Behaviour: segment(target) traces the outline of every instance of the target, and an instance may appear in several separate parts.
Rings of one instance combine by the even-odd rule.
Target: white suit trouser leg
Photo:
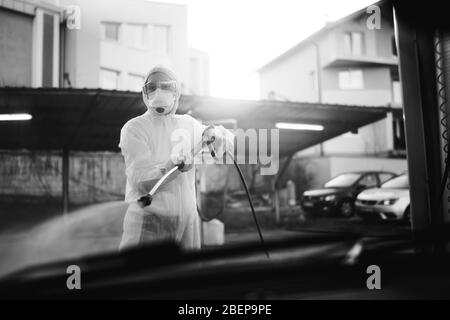
[[[176,241],[180,244],[182,248],[189,249],[200,249],[201,245],[200,236],[200,222],[197,214],[194,215],[193,218],[186,221],[185,225],[180,225],[180,219],[175,216],[163,216],[149,213],[140,208],[137,204],[130,204],[125,216],[123,224],[123,233],[119,249],[122,250],[129,247],[133,247],[159,241],[165,241],[169,240]]]

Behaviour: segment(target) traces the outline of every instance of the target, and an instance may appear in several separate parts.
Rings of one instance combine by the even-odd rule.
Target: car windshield
[[[181,6],[150,1],[76,1],[84,24],[79,30],[73,25],[79,18],[65,16],[67,0],[0,1],[0,277],[33,265],[106,254],[122,256],[127,250],[166,241],[173,241],[184,251],[214,251],[220,248],[321,235],[357,233],[364,236],[383,236],[411,231],[407,220],[409,203],[397,201],[388,215],[362,206],[356,199],[361,192],[368,193],[392,176],[415,171],[408,168],[402,103],[385,99],[401,96],[397,61],[386,48],[393,49],[395,35],[391,8],[384,13],[382,30],[368,30],[365,19],[372,19],[360,5],[350,8],[331,0],[323,0],[327,5],[311,6],[308,0],[262,3],[242,5],[236,1],[180,1],[190,4]],[[288,29],[311,33],[318,31],[327,12],[336,12],[336,29],[326,27],[317,34],[317,45],[310,41],[289,52],[289,59],[284,59],[285,43],[280,47],[279,39]],[[407,176],[384,183],[383,188],[408,188]],[[303,257],[300,249],[293,254],[275,255],[273,260]],[[289,42],[299,43],[307,33],[291,32]],[[44,14],[29,14],[22,2],[33,2],[33,10]],[[226,17],[235,12],[246,18],[229,21]],[[262,256],[242,257],[242,261],[267,260]],[[198,48],[193,49],[187,39],[199,39]],[[375,95],[374,85],[388,90]],[[60,39],[67,40],[68,50],[58,44]],[[350,60],[333,57],[342,51]],[[394,108],[368,107],[389,104]],[[48,10],[47,2],[55,4],[54,10]],[[10,8],[2,3],[18,3]],[[278,22],[266,24],[268,18]]]
[[[391,179],[381,185],[381,188],[386,189],[408,189],[409,187],[409,179],[407,174],[406,174]]]
[[[346,173],[337,176],[323,185],[328,188],[337,188],[348,187],[352,185],[360,178],[361,174],[357,173]]]

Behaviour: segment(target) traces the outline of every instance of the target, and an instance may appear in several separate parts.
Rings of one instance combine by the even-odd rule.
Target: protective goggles
[[[159,88],[162,90],[177,92],[177,82],[173,80],[166,80],[162,81],[154,81],[146,83],[143,87],[143,89],[144,93],[149,94],[153,93],[154,92]]]

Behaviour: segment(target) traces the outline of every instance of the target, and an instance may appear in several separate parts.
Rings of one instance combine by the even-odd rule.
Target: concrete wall
[[[347,68],[340,68],[324,69],[322,73],[323,84],[322,89],[323,89],[322,94],[323,102],[328,103],[332,103],[353,105],[376,106],[385,106],[392,102],[392,88],[389,68],[385,67],[379,67],[375,68],[362,68],[364,88],[362,89],[339,89],[339,71],[345,71]]]
[[[62,184],[61,174],[62,170],[62,161],[60,155],[53,153],[4,152],[0,154],[0,177],[0,199],[32,199],[60,201]],[[70,168],[69,195],[71,204],[81,204],[94,203],[115,200],[124,200],[125,179],[123,157],[118,153],[95,152],[97,153],[72,153],[69,164]],[[316,188],[337,174],[348,171],[371,170],[382,170],[400,173],[408,169],[405,159],[390,159],[370,157],[295,157],[281,180],[280,187],[284,188],[287,180],[292,180],[296,183],[297,195],[309,188]],[[227,175],[229,180],[229,191],[243,190],[238,175],[233,166],[225,166],[207,165],[206,170],[206,177],[200,191],[205,195],[211,192],[221,193],[223,189]],[[268,193],[270,189],[270,182],[268,178],[257,174],[254,186],[257,191],[254,195],[257,201],[256,194],[262,192]],[[244,175],[249,186],[252,178],[250,166],[243,166]]]
[[[145,75],[148,70],[156,64],[164,64],[174,69],[181,81],[187,84],[188,78],[187,14],[187,7],[183,5],[153,2],[141,0],[61,0],[61,6],[76,5],[81,6],[81,30],[67,30],[66,49],[66,60],[65,67],[70,76],[71,81],[74,87],[86,87],[95,88],[99,87],[99,75],[101,67],[111,69],[120,72],[121,82],[125,88],[128,74]],[[169,37],[169,56],[157,56],[145,49],[138,49],[127,46],[124,42],[116,43],[101,41],[101,22],[114,22],[128,24],[153,24],[166,25],[170,26]]]
[[[407,170],[407,164],[406,159],[393,159],[374,157],[343,156],[341,157],[333,156],[331,157],[315,157],[305,158],[301,157],[296,159],[296,161],[302,163],[306,171],[313,176],[310,185],[311,188],[317,188],[322,186],[327,181],[338,174],[351,171],[367,171],[372,170],[387,171],[399,174]]]
[[[59,201],[62,194],[62,159],[60,155],[54,152],[1,151],[0,156],[0,192],[0,198],[4,199],[35,198],[42,200],[49,199]],[[73,152],[70,156],[69,167],[70,165],[69,195],[71,204],[82,204],[124,199],[126,179],[124,171],[124,162],[121,153],[103,152]],[[228,191],[242,190],[241,180],[233,165],[205,165],[197,167],[199,174],[203,169],[204,175],[204,180],[200,190],[205,194],[212,192],[221,193],[228,178]],[[250,166],[240,166],[249,185],[252,177]],[[264,187],[266,183],[263,176],[257,174],[255,183],[255,187],[260,188]]]
[[[33,16],[7,10],[0,7],[0,86],[31,86],[32,72],[32,55],[33,33]]]
[[[371,155],[384,153],[393,149],[393,138],[392,115],[388,114],[386,118],[378,121],[372,124],[361,127],[356,134],[350,133],[345,134],[327,141],[323,145],[324,155],[350,155],[348,154],[358,155],[362,154]]]
[[[54,153],[10,152],[1,152],[0,157],[0,177],[0,195],[3,199],[14,198],[36,198],[41,200],[50,199],[58,201],[62,194],[62,160],[60,156]],[[69,191],[70,203],[75,204],[93,203],[114,200],[120,200],[124,199],[125,179],[122,155],[114,153],[98,153],[72,153],[69,162],[70,169]]]
[[[407,170],[407,164],[406,159],[391,159],[368,157],[360,158],[362,157],[330,157],[330,171],[331,177],[344,172],[349,171],[355,171],[374,170],[387,171],[399,174]]]

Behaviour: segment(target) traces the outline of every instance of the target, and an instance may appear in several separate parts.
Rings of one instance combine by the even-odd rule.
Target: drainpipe
[[[312,41],[312,45],[315,47],[316,53],[316,65],[317,81],[318,99],[318,103],[322,103],[322,85],[321,81],[322,79],[321,75],[320,58],[320,49],[317,43]]]
[[[59,58],[60,56],[59,63],[59,86],[60,88],[64,88],[64,84],[65,64],[65,53],[66,55],[65,41],[66,37],[64,25],[64,15],[61,20],[59,25],[60,31],[59,53]]]
[[[316,42],[312,41],[311,40],[311,44],[315,47],[316,53],[316,65],[317,83],[318,99],[318,103],[322,103],[322,78],[321,74],[320,57],[320,50],[319,46]],[[320,156],[323,157],[324,155],[324,148],[323,143],[319,143],[320,152]]]

